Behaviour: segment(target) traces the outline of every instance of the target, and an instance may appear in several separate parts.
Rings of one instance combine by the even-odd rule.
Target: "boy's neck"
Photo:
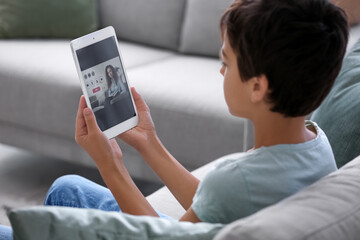
[[[307,129],[305,125],[305,116],[301,117],[291,118],[290,117],[286,118],[283,115],[271,112],[265,116],[258,116],[257,118],[251,119],[254,125],[255,133],[255,141],[254,150],[263,146],[269,146],[281,144],[292,144],[303,143],[316,138],[316,133]]]

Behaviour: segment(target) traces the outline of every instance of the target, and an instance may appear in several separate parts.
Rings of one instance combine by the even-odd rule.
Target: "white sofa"
[[[218,27],[221,14],[233,0],[196,1],[188,0],[107,0],[98,2],[100,27],[113,25],[119,37],[119,42],[130,83],[143,95],[151,110],[158,134],[172,154],[186,167],[191,170],[201,166],[227,153],[246,150],[252,145],[252,129],[246,120],[233,117],[229,114],[223,95],[222,86],[222,77],[219,72],[220,62],[217,57],[220,46],[220,40]],[[79,82],[69,46],[70,39],[2,39],[0,43],[0,79],[1,83],[0,94],[0,142],[64,160],[93,166],[93,162],[89,157],[74,141],[74,127],[78,101],[81,94]],[[139,156],[132,148],[120,143],[124,152],[126,164],[132,176],[149,180],[158,180]]]
[[[253,129],[251,123],[244,119],[236,118],[230,115],[223,96],[222,77],[219,72],[220,64],[218,53],[221,44],[219,34],[219,18],[233,0],[110,0],[102,1],[94,0],[97,4],[100,27],[113,25],[119,37],[119,42],[130,83],[143,95],[150,108],[159,135],[170,152],[189,170],[193,170],[228,153],[244,151],[253,145]],[[70,39],[33,39],[0,39],[0,142],[42,154],[72,162],[94,166],[93,160],[74,142],[74,125],[78,102],[81,92],[78,78],[69,47]],[[125,162],[131,175],[137,178],[157,181],[158,179],[135,151],[127,145],[120,143],[125,155]],[[360,26],[353,29],[349,45],[350,47],[360,34]]]
[[[229,115],[222,94],[222,82],[217,70],[220,64],[215,56],[220,42],[210,44],[208,39],[216,39],[217,33],[210,33],[204,28],[199,27],[198,21],[205,20],[200,25],[216,28],[221,9],[229,4],[224,1],[192,0],[151,0],[168,10],[160,13],[151,7],[141,14],[135,14],[141,26],[133,27],[127,30],[126,20],[132,19],[127,12],[106,15],[103,20],[104,25],[119,23],[117,32],[128,41],[147,42],[150,46],[120,41],[120,47],[123,51],[125,63],[131,83],[142,93],[149,104],[160,136],[170,150],[189,170],[227,153],[245,150],[251,146],[252,142],[251,126],[243,119],[235,119]],[[0,141],[5,143],[68,160],[88,164],[92,162],[84,152],[73,142],[73,126],[80,89],[68,46],[69,40],[1,40],[0,45],[0,79],[2,83],[0,98]],[[360,206],[358,200],[360,196],[360,155],[344,167],[287,199],[227,226],[215,236],[215,240],[236,239],[312,239],[360,239]],[[156,209],[175,218],[178,218],[185,212],[164,187],[146,198]],[[152,179],[151,175],[137,155],[130,148],[123,146],[128,159],[128,166],[134,175]],[[165,31],[163,27],[151,28],[143,19],[149,13],[171,15],[166,24],[170,24],[168,31],[175,29],[175,35]],[[76,233],[83,232],[93,232],[93,228],[87,227],[100,224],[102,215],[118,219],[122,215],[96,212],[95,221],[87,221],[81,218],[77,223],[86,227],[82,229],[70,229]],[[108,0],[100,2],[102,14],[117,10],[114,5],[127,0]],[[333,96],[335,100],[355,89],[359,89],[359,74],[352,79],[353,86],[343,86],[342,92]],[[74,209],[59,213],[60,219],[76,220],[76,212],[86,213],[91,211]],[[144,225],[147,230],[162,231],[158,226],[168,227],[172,225],[159,219],[152,225]],[[194,174],[201,179],[211,166],[222,159],[219,159],[196,170]],[[334,112],[335,117],[342,117],[332,124],[336,134],[342,132],[338,124],[348,113]],[[358,132],[352,131],[349,143],[353,143],[353,149],[358,150]],[[349,46],[360,36],[360,26],[352,29]],[[31,213],[23,216],[30,223],[37,224],[40,230],[47,223],[33,221],[34,217]],[[354,115],[352,128],[358,131],[359,114]],[[359,111],[358,97],[351,102],[353,112]],[[192,227],[200,229],[207,224],[202,223]],[[29,239],[32,235],[25,231],[25,239]],[[177,24],[171,25],[172,18],[177,19]],[[139,3],[141,0],[132,0],[127,3]],[[169,38],[164,41],[163,30]],[[152,46],[161,46],[167,49],[159,49]],[[196,52],[197,55],[183,55]],[[336,108],[340,112],[346,108]],[[209,8],[217,13],[216,17]],[[208,54],[214,57],[199,55]],[[196,239],[191,236],[185,239]],[[102,224],[109,225],[106,220]],[[20,224],[20,228],[28,227]],[[360,64],[360,59],[355,64]]]

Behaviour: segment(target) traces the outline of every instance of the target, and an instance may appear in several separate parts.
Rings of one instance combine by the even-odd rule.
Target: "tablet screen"
[[[82,76],[91,105],[91,107],[96,117],[97,122],[101,130],[104,131],[135,116],[136,115],[131,98],[122,63],[117,49],[115,37],[110,37],[103,40],[75,51],[76,52]]]

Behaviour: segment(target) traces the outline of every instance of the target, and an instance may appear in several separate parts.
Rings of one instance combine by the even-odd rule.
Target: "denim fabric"
[[[98,209],[106,211],[121,211],[110,190],[89,180],[77,175],[67,175],[57,179],[52,185],[49,190],[45,199],[44,205],[55,206],[60,206],[80,208],[89,208]]]
[[[13,239],[12,234],[12,230],[11,228],[6,226],[1,226],[0,224],[0,240],[11,240]]]
[[[49,190],[45,199],[44,205],[53,206],[63,206],[79,208],[86,208],[97,209],[105,211],[116,211],[121,212],[121,210],[112,194],[110,190],[83,177],[75,175],[67,175],[57,179],[52,185]],[[172,220],[173,219],[159,212],[157,212],[161,218]]]

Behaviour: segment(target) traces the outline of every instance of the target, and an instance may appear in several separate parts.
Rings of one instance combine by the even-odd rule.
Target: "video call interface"
[[[111,37],[76,51],[76,52],[82,74],[82,80],[84,81],[87,93],[88,94],[92,109],[96,117],[97,123],[102,131],[106,130],[114,126],[135,116],[136,115],[125,76],[117,49],[116,44],[116,39]]]

